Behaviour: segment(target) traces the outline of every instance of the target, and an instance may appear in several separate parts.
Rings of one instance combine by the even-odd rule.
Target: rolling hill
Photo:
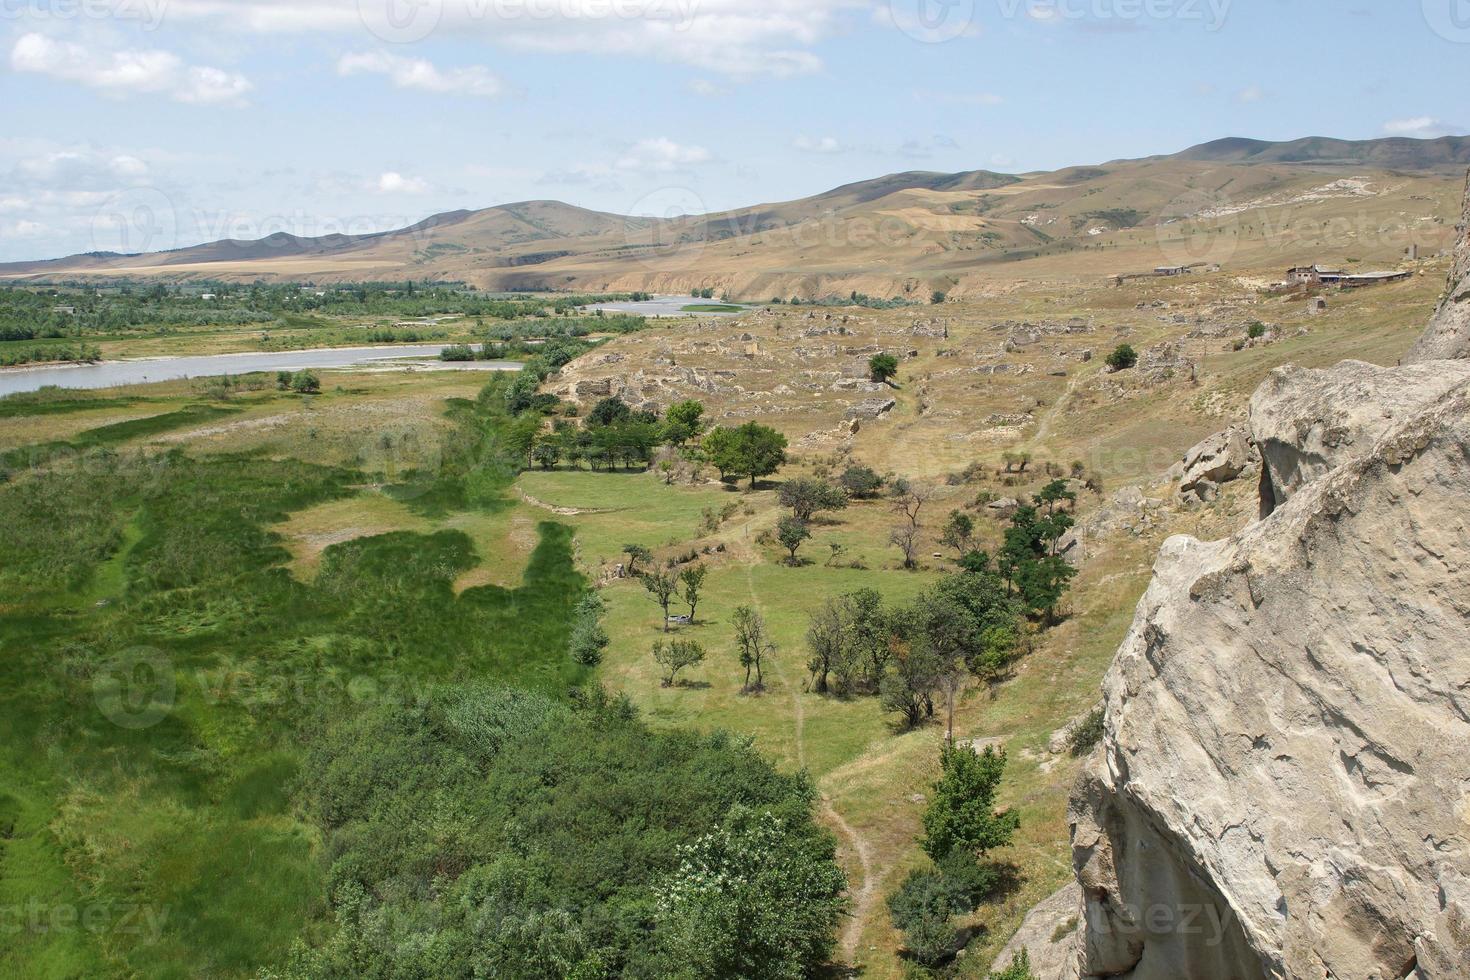
[[[1309,262],[1393,264],[1412,246],[1429,255],[1447,248],[1453,233],[1441,216],[1453,212],[1464,167],[1470,166],[1470,138],[1388,139],[1356,142],[1316,138],[1277,143],[1231,138],[1196,146],[1178,154],[1026,174],[905,172],[853,183],[807,198],[706,215],[660,219],[618,216],[546,200],[438,214],[405,229],[369,235],[304,238],[282,234],[255,241],[230,240],[142,255],[92,254],[41,262],[0,265],[0,279],[25,280],[102,277],[300,281],[422,280],[461,281],[488,289],[683,291],[711,287],[737,298],[843,295],[856,291],[882,297],[986,294],[1003,279],[1108,276],[1146,271],[1157,265],[1220,265],[1253,273]]]

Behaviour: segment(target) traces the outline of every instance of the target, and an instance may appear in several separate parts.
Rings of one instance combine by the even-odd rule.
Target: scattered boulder
[[[1223,432],[1212,436],[1193,447],[1183,459],[1183,471],[1180,481],[1180,493],[1187,497],[1192,496],[1202,500],[1212,499],[1219,486],[1238,479],[1252,463],[1254,451],[1242,427],[1233,426]]]

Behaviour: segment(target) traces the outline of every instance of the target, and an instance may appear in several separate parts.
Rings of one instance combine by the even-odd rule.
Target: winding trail
[[[840,937],[841,956],[846,965],[855,968],[863,929],[871,915],[878,896],[879,875],[875,872],[873,851],[870,843],[841,816],[826,793],[820,793],[821,812],[825,822],[834,828],[857,859],[863,880],[858,888],[849,890],[852,901],[851,915]],[[797,760],[800,768],[806,769],[805,734],[805,713],[800,691],[791,685],[779,656],[771,657],[772,670],[781,686],[791,694]],[[764,616],[764,609],[753,584],[753,552],[748,558],[745,568],[747,591],[754,608]],[[744,526],[743,536],[748,540],[751,521]]]

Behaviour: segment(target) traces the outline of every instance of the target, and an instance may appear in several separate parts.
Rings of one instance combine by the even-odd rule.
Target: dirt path
[[[850,917],[842,932],[839,943],[841,958],[849,966],[855,967],[862,934],[878,897],[879,875],[875,872],[873,850],[868,841],[843,818],[826,794],[820,796],[822,818],[835,830],[846,846],[856,856],[861,875],[861,885],[849,889],[852,905]],[[801,769],[806,767],[805,736],[805,713],[800,691],[790,683],[779,656],[771,659],[772,670],[778,682],[791,696],[797,760]],[[764,616],[764,611],[753,582],[753,548],[745,566],[747,590],[753,607]],[[741,537],[748,540],[751,522],[746,523]]]

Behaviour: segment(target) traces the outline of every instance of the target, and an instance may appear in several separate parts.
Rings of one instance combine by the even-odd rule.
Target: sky
[[[803,197],[849,182],[906,170],[1023,172],[1171,152],[1217,138],[1436,136],[1470,133],[1470,0],[375,0],[0,0],[0,262],[89,251],[145,251],[229,238],[368,232],[403,226],[436,212],[547,198],[620,214],[698,213]]]

